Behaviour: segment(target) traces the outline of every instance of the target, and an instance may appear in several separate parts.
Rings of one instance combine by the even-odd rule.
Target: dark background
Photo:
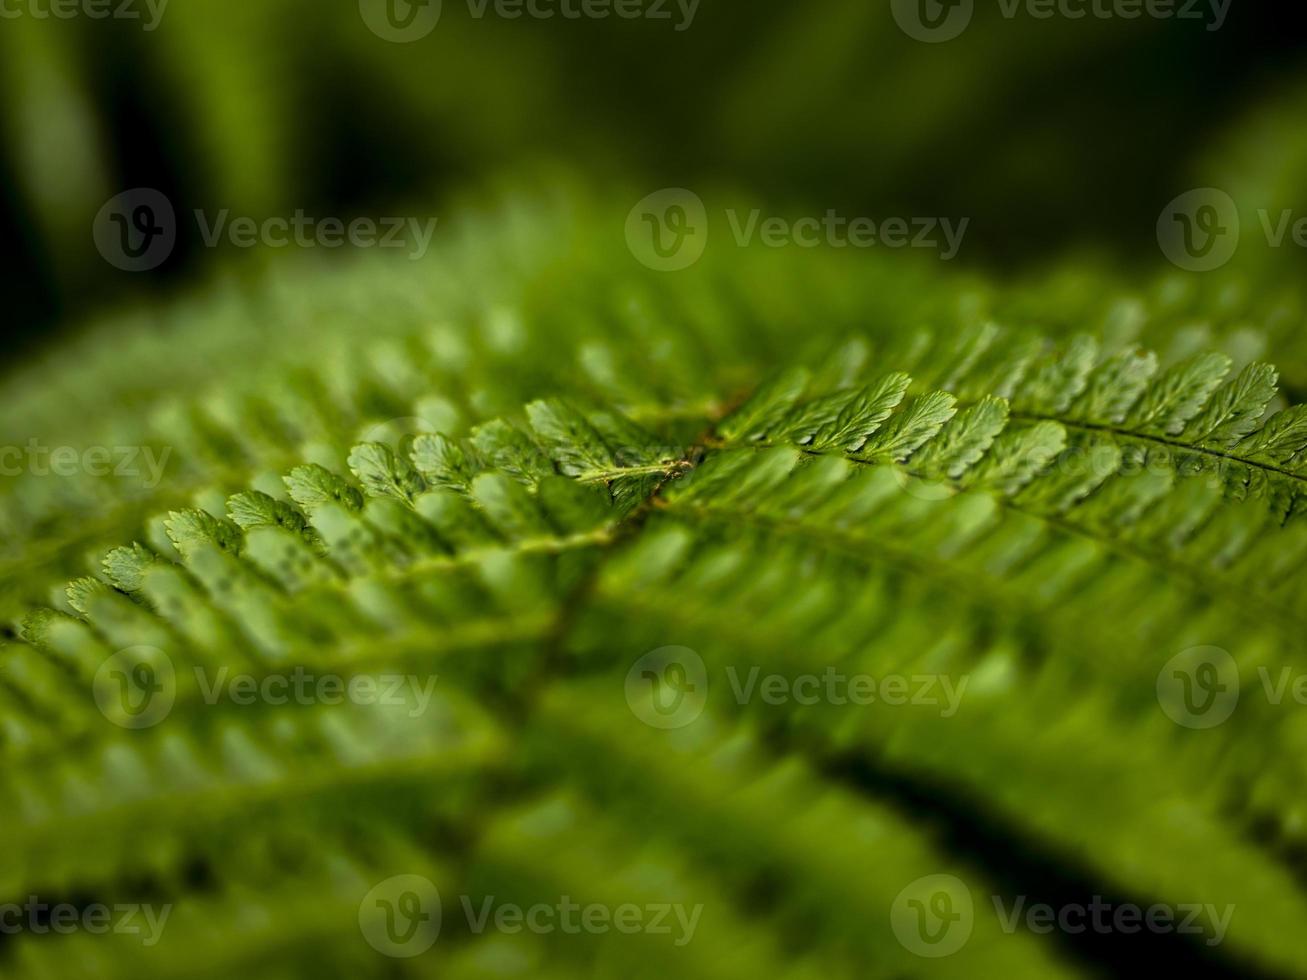
[[[464,3],[446,0],[437,30],[414,45],[389,44],[366,30],[355,3],[173,1],[153,33],[130,21],[0,21],[4,89],[0,130],[0,286],[6,298],[9,362],[79,322],[146,296],[177,293],[220,258],[202,247],[191,221],[170,260],[150,274],[121,273],[100,259],[91,242],[91,221],[108,196],[139,185],[161,189],[183,213],[195,207],[255,216],[407,214],[499,174],[527,175],[545,159],[598,181],[619,179],[650,188],[724,181],[764,200],[816,212],[966,215],[972,218],[962,262],[999,274],[1065,255],[1096,254],[1125,273],[1158,261],[1152,226],[1164,203],[1193,185],[1247,115],[1294,89],[1303,70],[1303,18],[1296,6],[1234,1],[1220,31],[1189,21],[999,18],[996,0],[979,0],[973,25],[957,40],[930,46],[904,36],[882,0],[732,3],[704,0],[690,29],[677,33],[670,22],[471,19]]]

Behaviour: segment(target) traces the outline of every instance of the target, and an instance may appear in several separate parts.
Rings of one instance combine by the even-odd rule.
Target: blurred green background
[[[1278,208],[1307,203],[1301,180],[1307,147],[1287,140],[1307,96],[1296,10],[1233,2],[1218,28],[1206,3],[1202,20],[1004,16],[998,0],[980,0],[968,29],[948,43],[924,44],[899,29],[888,1],[701,2],[689,20],[671,4],[667,20],[505,18],[466,2],[444,1],[436,28],[416,43],[393,43],[370,31],[357,2],[174,0],[157,17],[139,0],[140,20],[13,16],[0,21],[0,216],[7,253],[0,269],[11,315],[11,353],[42,344],[62,325],[199,277],[228,257],[203,248],[192,220],[168,263],[147,275],[124,274],[103,262],[92,244],[90,225],[105,199],[130,187],[157,187],[184,213],[195,208],[246,215],[432,213],[463,188],[559,162],[588,181],[642,187],[730,185],[776,208],[807,213],[949,215],[971,218],[961,262],[990,273],[1041,267],[1065,255],[1131,276],[1160,265],[1153,224],[1166,202],[1190,187],[1221,180],[1238,186],[1251,209],[1272,196]]]
[[[226,495],[307,459],[346,449],[387,419],[405,421],[423,405],[452,430],[514,411],[543,391],[571,388],[697,418],[705,395],[747,390],[756,368],[822,354],[834,335],[868,333],[887,351],[925,325],[945,337],[988,320],[1057,337],[1086,330],[1119,347],[1135,341],[1159,347],[1165,364],[1210,344],[1242,364],[1264,356],[1279,364],[1287,401],[1307,397],[1302,247],[1265,248],[1257,211],[1307,215],[1307,54],[1298,10],[1233,1],[1217,26],[1206,3],[1199,19],[1004,16],[1000,0],[975,0],[970,26],[948,42],[925,44],[900,28],[889,0],[701,1],[687,23],[674,3],[666,20],[504,18],[469,1],[444,0],[435,30],[411,43],[395,43],[369,29],[366,0],[170,0],[151,30],[139,19],[35,16],[46,0],[0,0],[0,283],[8,303],[6,438],[21,446],[35,433],[52,443],[178,447],[160,488],[90,479],[13,481],[0,504],[0,610],[11,620],[41,601],[68,612],[64,585],[169,509],[198,502],[221,513]],[[679,278],[645,269],[624,244],[622,220],[642,196],[672,186],[696,190],[718,214],[725,203],[789,215],[934,216],[968,220],[965,245],[947,265],[928,255],[725,248]],[[439,216],[431,261],[397,270],[375,254],[315,254],[301,267],[289,253],[205,246],[194,220],[180,220],[178,245],[156,270],[119,271],[97,252],[91,227],[106,200],[143,186],[165,193],[181,216],[195,210],[249,217]],[[1246,242],[1219,273],[1182,274],[1159,249],[1158,218],[1179,194],[1208,185],[1231,195]],[[1030,846],[1025,830],[1005,836],[962,797],[947,800],[942,823],[967,832],[944,846],[981,853],[995,872],[1069,896],[1097,887]],[[1147,870],[1184,867],[1166,835],[1132,827]],[[1121,789],[1068,765],[1058,773],[1112,807]],[[421,343],[453,395],[435,399]],[[1011,723],[1024,753],[1037,710]],[[915,804],[917,789],[904,781],[889,787],[900,803]],[[108,325],[76,343],[70,337],[92,321]],[[1089,853],[1086,866],[1115,862],[1117,853]],[[322,276],[319,261],[340,263],[341,274]],[[1107,748],[1136,747],[1116,731]]]

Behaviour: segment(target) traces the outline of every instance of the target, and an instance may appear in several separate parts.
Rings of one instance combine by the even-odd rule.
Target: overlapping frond
[[[358,905],[377,881],[402,872],[429,877],[449,898],[703,904],[703,933],[684,948],[644,935],[635,941],[647,976],[903,976],[917,960],[889,929],[888,908],[915,878],[949,872],[980,895],[973,938],[948,963],[959,975],[1080,972],[1074,954],[1029,935],[1006,935],[985,898],[1012,888],[1011,872],[982,847],[958,845],[963,813],[1113,896],[1237,905],[1219,963],[1307,973],[1293,930],[1304,914],[1300,715],[1252,696],[1218,729],[1189,732],[1158,710],[1158,671],[1183,649],[1220,646],[1251,683],[1260,670],[1305,670],[1307,415],[1278,391],[1274,367],[1212,350],[1150,352],[1122,333],[1040,335],[973,322],[961,332],[845,334],[884,279],[813,307],[836,315],[801,344],[786,341],[795,318],[820,315],[743,288],[764,268],[747,258],[659,291],[605,272],[603,301],[527,275],[518,304],[467,314],[450,282],[400,292],[408,317],[363,332],[291,372],[289,351],[266,351],[279,385],[260,378],[191,397],[180,385],[141,395],[155,416],[98,419],[92,440],[173,450],[156,486],[82,473],[62,483],[27,473],[4,505],[7,638],[0,650],[0,800],[14,853],[0,868],[5,891],[168,900],[177,916],[158,951],[63,937],[12,940],[9,955],[34,976],[53,975],[73,956],[88,977],[180,968],[200,953],[212,976],[260,970],[272,977],[330,958],[362,977],[395,973],[359,936]],[[454,926],[413,975],[599,975],[630,958],[623,937],[485,936]],[[628,670],[651,649],[689,647],[708,672],[704,713],[680,730],[650,728],[628,702]],[[405,680],[399,705],[286,704],[213,695],[219,680],[240,675],[254,685],[298,675]],[[905,681],[902,704],[762,699],[756,683],[833,675]],[[154,677],[171,672],[169,713],[146,727],[99,699],[105,670]],[[53,394],[21,397],[22,421],[59,418]],[[418,314],[429,306],[472,318],[469,331]]]

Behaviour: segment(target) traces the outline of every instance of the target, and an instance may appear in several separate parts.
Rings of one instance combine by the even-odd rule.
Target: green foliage
[[[0,507],[10,637],[0,651],[0,805],[7,837],[3,895],[51,893],[174,903],[174,916],[155,948],[125,937],[12,937],[0,957],[32,976],[233,975],[900,976],[922,968],[889,928],[889,908],[909,882],[938,872],[960,876],[976,896],[974,936],[940,968],[960,976],[1081,974],[1087,965],[1045,936],[1005,933],[988,895],[1011,894],[1003,857],[939,831],[964,812],[1109,896],[1236,905],[1220,962],[1307,975],[1296,928],[1307,912],[1301,881],[1303,715],[1249,695],[1225,724],[1204,732],[1175,726],[1158,707],[1157,675],[1180,650],[1201,645],[1226,649],[1250,686],[1260,668],[1306,670],[1307,412],[1277,392],[1277,370],[1238,350],[1145,350],[1147,323],[1035,334],[998,323],[1039,295],[995,290],[976,307],[966,284],[837,254],[785,261],[746,250],[671,278],[644,277],[618,262],[583,213],[572,223],[526,198],[529,218],[513,236],[475,227],[426,266],[367,265],[321,280],[301,270],[240,301],[218,296],[176,315],[197,349],[172,349],[173,375],[151,375],[163,351],[91,335],[80,361],[15,376],[6,432],[171,449],[163,480],[22,475]],[[702,902],[703,926],[683,948],[651,936],[475,935],[461,927],[460,895],[504,901]],[[202,680],[223,669],[262,678],[298,668],[345,677],[388,674],[438,678],[429,707],[209,702]],[[956,708],[737,700],[729,677],[826,672],[967,679]],[[359,934],[359,904],[372,886],[395,874],[423,874],[445,895],[446,932],[428,956],[387,960]],[[709,671],[707,710],[682,730],[649,728],[627,704],[627,673],[644,653],[671,645],[694,649]],[[175,669],[175,704],[155,726],[122,729],[96,705],[96,674],[114,653],[163,650]],[[277,312],[285,337],[261,340],[239,309],[247,301]],[[205,362],[249,345],[239,371],[199,386]],[[135,392],[119,411],[88,411],[90,393]],[[906,782],[955,805],[926,817]],[[937,328],[906,333],[862,325],[921,321]],[[330,343],[301,344],[328,322]]]

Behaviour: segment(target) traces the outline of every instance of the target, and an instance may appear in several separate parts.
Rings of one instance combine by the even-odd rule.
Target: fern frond
[[[290,975],[327,961],[366,976],[394,973],[359,936],[358,906],[373,885],[394,873],[426,874],[452,897],[704,904],[704,932],[683,949],[651,937],[483,937],[455,924],[415,972],[468,977],[510,961],[533,975],[611,973],[634,956],[645,975],[899,976],[920,966],[889,928],[887,907],[914,878],[955,873],[977,896],[974,935],[951,962],[960,974],[1077,973],[1083,964],[1035,935],[1006,936],[990,909],[1015,872],[964,833],[973,822],[1091,887],[1129,899],[1237,904],[1219,965],[1307,972],[1293,928],[1303,918],[1300,718],[1249,696],[1219,729],[1183,731],[1158,711],[1158,672],[1186,646],[1221,646],[1250,686],[1262,668],[1305,670],[1307,414],[1278,391],[1275,367],[1155,325],[1191,300],[1161,295],[1113,306],[1090,335],[1012,330],[1000,322],[1046,321],[1051,296],[1095,309],[1093,281],[1053,282],[1004,293],[833,263],[790,273],[772,257],[742,250],[675,280],[635,279],[581,228],[575,253],[563,249],[565,221],[529,210],[516,237],[474,224],[432,264],[275,281],[258,314],[288,323],[282,340],[262,339],[243,309],[209,296],[208,316],[239,325],[178,355],[175,377],[153,377],[161,357],[146,341],[69,368],[50,389],[18,379],[10,426],[76,427],[80,389],[137,394],[84,430],[103,444],[172,449],[157,486],[80,473],[61,483],[23,474],[0,506],[0,604],[15,624],[0,646],[0,802],[13,847],[0,872],[8,891],[121,896],[143,888],[178,907],[159,955],[61,938],[12,940],[12,962],[45,976],[74,961],[107,977],[188,968]],[[347,678],[389,672],[439,678],[429,711],[415,716],[361,706],[209,703],[213,676],[224,670],[262,681],[300,669]],[[775,704],[734,694],[731,680],[762,674],[930,677],[962,694],[955,704]],[[705,711],[682,730],[651,729],[623,702],[628,670],[646,652],[688,645],[710,672]],[[169,714],[145,731],[126,731],[96,705],[96,676],[117,655],[127,669],[170,662],[176,675]],[[267,369],[199,391],[200,365],[220,363],[227,344]],[[926,321],[942,336],[885,328],[847,339],[847,325]]]

